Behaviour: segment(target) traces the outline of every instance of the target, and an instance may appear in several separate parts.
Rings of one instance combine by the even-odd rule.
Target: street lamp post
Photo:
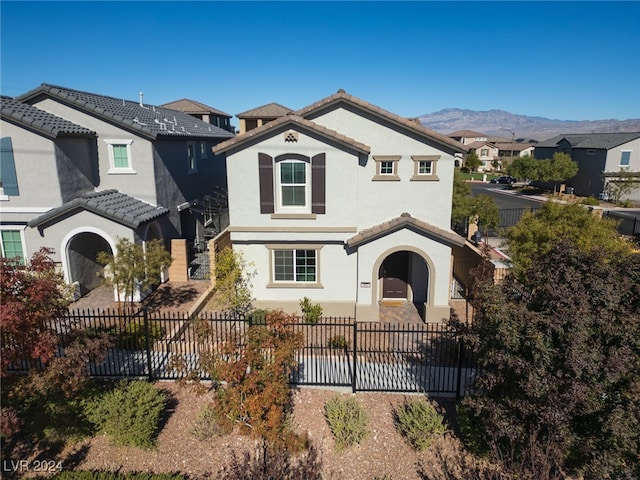
[[[515,132],[512,130],[505,128],[500,128],[500,130],[502,130],[510,132],[512,136],[511,145],[511,151],[510,160],[512,163],[513,159],[514,143]]]

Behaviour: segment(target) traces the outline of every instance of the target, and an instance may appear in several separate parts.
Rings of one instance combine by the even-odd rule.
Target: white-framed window
[[[412,155],[412,159],[414,163],[414,173],[411,180],[424,180],[433,181],[438,180],[436,173],[437,162],[441,155]]]
[[[401,156],[397,155],[377,155],[372,157],[376,164],[376,173],[372,180],[377,181],[396,181],[400,180],[398,173],[398,164]]]
[[[198,170],[197,166],[196,149],[196,142],[187,142],[187,153],[188,169],[188,173],[196,173]]]
[[[276,163],[277,167],[278,212],[295,211],[305,212],[310,211],[310,180],[309,163],[304,161],[296,160],[284,160]]]
[[[0,232],[0,243],[2,256],[8,259],[19,258],[19,265],[25,265],[24,250],[24,242],[22,229],[10,229],[3,226]]]
[[[621,152],[620,164],[618,165],[621,167],[628,167],[630,166],[631,152],[630,150],[626,150]]]
[[[133,168],[131,151],[132,139],[107,139],[103,141],[107,144],[110,164],[109,174],[129,174],[136,173]]]
[[[268,288],[322,288],[320,281],[320,253],[323,247],[321,244],[276,244],[272,245],[266,245],[269,251],[270,273]]]
[[[482,148],[481,151],[481,156],[483,157],[487,157],[489,154],[489,149],[487,148]]]

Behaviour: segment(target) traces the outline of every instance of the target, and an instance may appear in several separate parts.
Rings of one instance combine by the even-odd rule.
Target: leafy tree
[[[465,220],[469,215],[472,200],[471,189],[469,185],[464,179],[457,168],[454,172],[453,190],[452,201],[452,218],[454,222],[460,222]]]
[[[22,267],[15,259],[0,258],[0,297],[2,301],[0,319],[2,345],[1,370],[2,376],[7,375],[7,367],[13,362],[30,361],[34,366],[38,361],[45,364],[53,359],[56,351],[57,338],[50,321],[63,319],[71,302],[71,292],[60,273],[56,270],[55,263],[49,256],[54,252],[50,249],[43,248],[34,254],[26,266]]]
[[[568,238],[558,238],[544,253],[538,252],[516,289],[512,279],[498,286],[486,282],[481,290],[474,323],[470,327],[469,339],[475,343],[480,361],[480,367],[473,394],[464,401],[480,424],[494,461],[502,461],[515,477],[543,479],[566,478],[567,474],[580,475],[588,479],[614,478],[627,479],[640,477],[640,254],[630,254],[612,258],[607,246],[595,245],[588,250]]]
[[[499,210],[495,203],[493,197],[485,194],[479,194],[479,195],[472,197],[469,214],[470,217],[475,219],[482,228],[484,228],[486,237],[488,229],[494,229],[498,227],[500,222],[500,215]]]
[[[530,155],[526,155],[522,156],[518,156],[513,160],[508,169],[508,173],[513,176],[520,179],[529,180],[538,179],[538,170],[540,162]]]
[[[119,305],[122,296],[126,305],[127,300],[131,302],[136,292],[159,284],[161,272],[171,264],[172,258],[159,239],[148,241],[143,245],[134,243],[125,238],[120,238],[117,243],[115,255],[104,252],[98,252],[97,261],[105,266],[104,280],[108,285],[115,288]]]
[[[466,158],[464,162],[465,167],[469,168],[469,170],[473,172],[478,170],[477,169],[482,165],[482,162],[477,155],[474,149],[472,151],[468,153]]]
[[[568,238],[584,252],[596,246],[602,246],[612,259],[630,251],[631,246],[629,242],[617,234],[615,221],[610,219],[601,219],[595,216],[585,207],[578,204],[563,204],[555,202],[545,202],[538,211],[525,214],[518,224],[508,229],[506,235],[509,255],[513,261],[515,275],[522,280],[522,273],[530,267],[534,258],[542,256],[551,249],[557,238]]]
[[[555,192],[555,182],[562,181],[574,177],[578,172],[578,164],[572,160],[570,156],[565,153],[557,152],[553,154],[552,159],[541,160],[538,166],[537,179],[546,182],[554,182],[554,194]]]
[[[212,299],[213,306],[229,311],[236,315],[245,316],[251,309],[253,299],[251,289],[251,279],[256,273],[248,271],[248,266],[241,253],[234,250],[228,247],[217,253],[215,265],[216,291]]]

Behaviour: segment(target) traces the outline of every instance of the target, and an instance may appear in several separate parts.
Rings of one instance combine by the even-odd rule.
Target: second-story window
[[[109,172],[111,174],[120,174],[135,173],[133,167],[131,145],[132,147],[133,140],[129,139],[108,139],[104,141],[107,145],[110,165]]]
[[[188,142],[187,145],[188,172],[189,173],[193,173],[197,172],[196,146],[194,142]]]
[[[385,155],[381,156],[372,156],[376,164],[376,174],[373,178],[373,180],[400,180],[398,173],[398,164],[401,156],[396,156]]]
[[[630,163],[631,151],[622,151],[621,154],[620,163],[620,167],[629,167]]]
[[[303,208],[308,206],[308,202],[307,195],[308,191],[307,180],[307,163],[295,160],[293,161],[283,161],[278,163],[280,173],[279,178],[280,206],[285,207],[299,207]]]
[[[410,180],[414,181],[418,180],[433,181],[437,181],[438,179],[436,172],[437,161],[441,157],[438,155],[412,155],[412,159],[414,163],[414,173]]]

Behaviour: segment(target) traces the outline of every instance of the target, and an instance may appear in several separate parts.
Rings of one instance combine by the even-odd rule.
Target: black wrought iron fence
[[[445,393],[463,395],[476,368],[475,355],[465,347],[459,334],[449,326],[442,324],[390,324],[375,322],[357,322],[351,318],[322,318],[318,323],[295,323],[291,327],[303,337],[305,343],[296,353],[296,366],[291,373],[290,382],[295,385],[305,385],[349,387],[354,391],[381,391]],[[69,312],[65,318],[52,321],[50,327],[59,337],[60,346],[71,330],[82,330],[91,335],[108,334],[112,346],[103,360],[88,363],[88,373],[95,377],[145,377],[151,380],[174,380],[195,373],[203,379],[209,379],[207,371],[202,364],[210,354],[227,355],[229,343],[241,348],[250,328],[269,328],[264,322],[209,313],[190,319],[187,314],[113,310],[102,311],[82,310]],[[26,363],[13,364],[13,370],[24,370]]]

